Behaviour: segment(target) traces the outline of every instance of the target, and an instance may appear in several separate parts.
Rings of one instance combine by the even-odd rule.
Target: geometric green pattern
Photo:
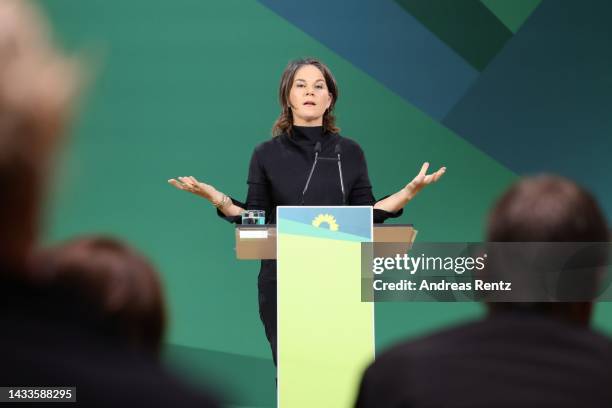
[[[518,31],[520,27],[542,1],[543,0],[480,0],[482,4],[484,4],[494,14],[514,33]]]

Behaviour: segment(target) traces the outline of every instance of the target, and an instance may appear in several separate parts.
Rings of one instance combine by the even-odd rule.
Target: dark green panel
[[[451,48],[459,54],[475,68],[482,71],[489,62],[512,36],[512,32],[493,15],[490,10],[477,0],[396,0],[399,5],[416,18]]]
[[[535,9],[541,2],[541,0],[481,0],[481,2],[495,14],[512,32],[516,33],[528,17],[532,14]]]

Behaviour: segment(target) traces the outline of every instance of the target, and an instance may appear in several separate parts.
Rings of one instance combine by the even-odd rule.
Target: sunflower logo
[[[321,224],[326,223],[328,224],[330,232],[331,231],[338,231],[339,227],[337,223],[335,218],[330,214],[320,214],[312,220],[312,225],[317,228],[320,228]]]

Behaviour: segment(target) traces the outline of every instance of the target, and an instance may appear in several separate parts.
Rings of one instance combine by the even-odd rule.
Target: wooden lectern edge
[[[235,227],[235,239],[236,245],[234,249],[237,259],[248,260],[276,259],[276,224],[248,225],[237,224]],[[265,238],[247,238],[239,239],[239,229],[265,229],[271,232],[271,237]],[[409,227],[413,232],[410,241],[404,243],[412,245],[415,241],[418,230],[414,229],[413,224],[374,224],[374,229],[379,228],[390,230],[395,227]],[[388,242],[403,243],[396,240],[387,241],[383,239],[373,242]],[[239,244],[241,247],[239,251]]]

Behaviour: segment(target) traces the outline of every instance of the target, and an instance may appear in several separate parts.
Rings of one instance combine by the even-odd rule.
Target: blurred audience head
[[[542,175],[520,180],[502,195],[491,212],[488,225],[488,240],[500,242],[607,242],[609,237],[607,222],[597,202],[591,194],[570,180],[558,176]]]
[[[0,265],[22,265],[37,236],[39,207],[48,163],[53,149],[68,119],[71,103],[77,87],[77,64],[62,54],[53,44],[45,21],[30,2],[25,0],[1,0],[0,5],[0,190],[2,197],[0,204]]]
[[[609,242],[609,231],[606,219],[594,197],[587,191],[568,179],[551,175],[542,175],[522,179],[509,188],[498,201],[490,213],[486,240],[493,242]],[[591,312],[591,302],[550,302],[546,303],[489,303],[490,311],[515,310],[520,309],[549,314],[579,323],[589,323]],[[598,249],[595,258],[588,261],[598,265],[606,265],[607,251]],[[587,279],[592,279],[594,287],[598,278],[594,273]]]
[[[70,297],[75,297],[91,315],[92,319],[108,334],[128,343],[132,347],[157,354],[161,349],[166,323],[165,304],[160,279],[155,269],[147,259],[133,248],[113,238],[92,236],[75,239],[54,247],[43,250],[35,257],[33,269],[40,283],[49,285]]]

